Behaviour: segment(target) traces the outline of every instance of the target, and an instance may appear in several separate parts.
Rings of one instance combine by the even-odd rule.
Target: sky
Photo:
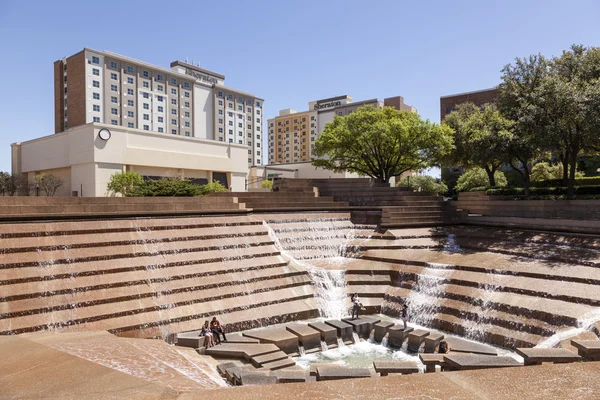
[[[558,55],[572,44],[600,46],[600,1],[506,0],[499,2],[478,1],[328,0],[313,1],[281,0],[186,1],[177,3],[151,0],[50,1],[0,0],[0,86],[4,91],[0,103],[0,171],[10,171],[10,144],[54,134],[53,79],[53,62],[87,48],[107,50],[166,68],[173,60],[195,60],[202,67],[225,75],[225,85],[263,97],[265,121],[287,108],[305,111],[310,101],[347,94],[356,101],[402,95],[406,104],[416,107],[423,118],[438,122],[440,96],[493,87],[499,83],[501,67],[520,57],[541,53],[547,56]]]

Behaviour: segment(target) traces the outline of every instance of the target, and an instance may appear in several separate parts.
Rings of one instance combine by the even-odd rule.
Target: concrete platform
[[[217,367],[216,367],[218,372],[222,377],[226,377],[226,369],[231,368],[238,366],[238,365],[232,362],[228,362],[226,363],[222,363],[217,365]]]
[[[282,369],[295,366],[297,364],[296,363],[293,359],[288,357],[288,358],[270,362],[266,363],[265,362],[259,370],[263,370],[264,371],[268,370],[270,371],[275,370]]]
[[[309,375],[312,376],[317,376],[317,368],[322,367],[335,367],[339,366],[338,364],[324,363],[312,363],[311,365],[310,363]]]
[[[568,363],[581,361],[582,357],[568,350],[561,348],[517,348],[515,352],[524,358],[524,365],[540,365],[543,363]]]
[[[272,353],[279,351],[279,348],[273,344],[259,344],[229,343],[225,343],[218,346],[212,347],[206,350],[206,354],[214,357],[231,358],[241,358],[248,359],[262,355]]]
[[[385,336],[388,332],[389,329],[394,326],[394,323],[389,321],[380,321],[374,325],[375,332],[374,334],[374,338],[376,342],[381,342]]]
[[[277,377],[257,374],[248,374],[246,375],[242,375],[239,384],[242,386],[249,386],[266,385],[277,384]]]
[[[366,378],[371,378],[371,373],[368,368],[347,368],[339,366],[323,366],[317,368],[317,381],[324,381],[345,379]]]
[[[578,349],[578,353],[584,360],[589,361],[600,361],[600,340],[572,340],[571,344]]]
[[[298,337],[299,343],[303,346],[305,351],[309,351],[312,349],[321,349],[321,333],[317,330],[307,325],[303,324],[290,324],[285,326],[287,330]]]
[[[337,336],[341,338],[344,342],[347,341],[353,341],[353,336],[352,334],[353,330],[353,326],[345,322],[337,320],[329,320],[324,323],[333,327],[337,330]]]
[[[365,316],[363,316],[355,319],[350,318],[346,318],[342,319],[342,321],[352,326],[354,332],[358,334],[358,336],[364,339],[368,339],[372,330],[373,330],[375,324],[382,320],[376,318]]]
[[[445,335],[438,333],[430,333],[429,335],[424,338],[424,352],[427,353],[434,353],[440,342],[444,339]]]
[[[419,329],[415,330],[408,334],[408,344],[407,349],[411,352],[418,353],[419,349],[426,338],[430,333],[429,331]]]
[[[261,342],[257,339],[242,336],[241,334],[234,333],[232,334],[227,334],[227,342],[225,343],[252,343],[257,344]]]
[[[418,355],[421,361],[425,366],[425,372],[428,373],[432,372],[436,372],[436,366],[440,366],[443,370],[445,363],[444,358],[445,354],[433,353],[434,354],[422,353]]]
[[[302,370],[288,370],[285,369],[281,370],[272,371],[271,376],[277,376],[277,383],[286,383],[307,382],[316,381],[316,377],[309,375],[308,371]]]
[[[412,361],[373,361],[374,370],[382,376],[386,376],[391,373],[410,374],[419,372],[419,369],[417,363]]]
[[[511,357],[464,354],[453,354],[444,355],[444,361],[448,369],[455,370],[470,370],[490,368],[497,368],[521,366],[522,364]]]
[[[254,366],[258,368],[263,366],[265,364],[281,360],[288,358],[288,355],[282,351],[279,351],[267,354],[266,354],[251,358],[250,361]]]
[[[320,332],[321,337],[321,341],[325,341],[329,345],[337,345],[337,329],[323,322],[313,322],[308,324],[308,326]]]
[[[497,349],[491,346],[485,344],[473,342],[468,340],[463,339],[454,337],[445,338],[450,348],[453,353],[467,353],[485,355],[490,355],[497,356]]]
[[[408,326],[405,331],[402,325],[395,325],[388,330],[389,335],[388,340],[388,345],[399,348],[402,347],[404,342],[407,338],[410,333],[414,331],[414,328]]]
[[[196,349],[200,348],[204,346],[204,336],[200,336],[199,332],[189,332],[185,333],[181,333],[177,334],[177,345],[179,346],[188,347]]]
[[[288,354],[298,352],[299,341],[297,336],[288,331],[284,328],[266,328],[266,329],[244,332],[243,336],[257,339],[262,343],[270,343],[275,345],[280,349]]]

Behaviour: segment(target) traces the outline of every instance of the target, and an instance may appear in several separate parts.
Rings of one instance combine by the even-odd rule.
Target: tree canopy
[[[392,178],[410,170],[417,170],[438,164],[441,159],[447,155],[452,146],[452,129],[422,120],[418,114],[407,111],[400,111],[390,107],[378,109],[368,105],[345,117],[335,116],[333,121],[328,123],[315,144],[314,154],[318,157],[311,160],[314,166],[337,172],[347,171],[369,176],[382,182],[388,182]]]

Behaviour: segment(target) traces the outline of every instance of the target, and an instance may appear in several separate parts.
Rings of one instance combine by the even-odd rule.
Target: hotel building
[[[166,69],[106,51],[101,52],[87,48],[78,53],[54,63],[55,134],[23,142],[12,144],[12,173],[26,175],[31,182],[40,173],[50,173],[61,178],[65,182],[55,195],[66,196],[108,196],[107,185],[113,173],[133,171],[149,179],[174,176],[193,180],[199,184],[218,181],[235,191],[245,191],[249,167],[263,164],[263,100],[251,94],[224,86],[225,76],[185,62],[175,61]]]
[[[344,116],[354,112],[359,107],[369,105],[379,108],[390,106],[400,110],[406,110],[416,112],[415,108],[405,104],[403,98],[399,96],[382,100],[373,99],[364,101],[352,102],[351,96],[345,95],[336,97],[309,102],[307,111],[298,112],[291,109],[281,110],[278,116],[268,120],[269,164],[286,164],[310,161],[313,155],[314,143],[324,129],[327,122],[333,121],[335,115]]]

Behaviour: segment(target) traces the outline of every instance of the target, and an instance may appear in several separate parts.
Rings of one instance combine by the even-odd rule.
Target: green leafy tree
[[[345,117],[335,116],[333,121],[327,124],[325,129],[315,143],[315,157],[312,161],[314,166],[337,172],[347,171],[365,175],[386,183],[392,178],[410,170],[419,170],[432,165],[438,165],[440,160],[452,149],[452,133],[450,128],[422,120],[418,114],[406,111],[400,111],[390,107],[378,109],[368,105]]]
[[[486,171],[479,167],[475,167],[468,170],[462,175],[459,178],[455,187],[456,191],[469,191],[475,188],[490,187],[490,182]],[[505,187],[507,184],[507,180],[503,172],[497,170],[494,175],[494,179],[497,187]]]
[[[220,192],[228,192],[229,190],[223,185],[218,181],[215,181],[208,183],[200,187],[201,193],[204,196],[209,195],[213,193]]]
[[[531,180],[534,182],[549,180],[554,179],[561,179],[563,176],[563,168],[561,165],[557,164],[554,165],[546,162],[542,162],[534,165],[532,169]]]
[[[144,182],[142,176],[136,172],[130,171],[128,172],[122,172],[111,175],[110,180],[107,186],[107,190],[115,193],[120,194],[125,197],[131,197],[137,186],[141,186]]]
[[[4,196],[5,195],[11,195],[12,185],[12,181],[11,176],[9,173],[5,172],[0,172],[0,195]]]
[[[59,177],[52,174],[43,173],[35,176],[35,182],[45,194],[49,197],[54,196],[57,190],[64,185],[64,181]]]
[[[265,188],[271,190],[273,186],[273,181],[271,180],[265,180],[261,182],[261,188]]]
[[[409,187],[415,190],[415,191],[442,194],[447,192],[448,188],[444,182],[439,181],[432,177],[428,176],[406,176],[395,186],[400,187]]]
[[[494,172],[500,167],[505,160],[505,155],[510,137],[511,122],[502,116],[495,105],[487,104],[480,108],[470,102],[459,105],[457,109],[445,117],[444,123],[454,129],[454,147],[448,160],[452,165],[460,165],[466,168],[477,166],[484,169],[492,186],[495,186]]]

